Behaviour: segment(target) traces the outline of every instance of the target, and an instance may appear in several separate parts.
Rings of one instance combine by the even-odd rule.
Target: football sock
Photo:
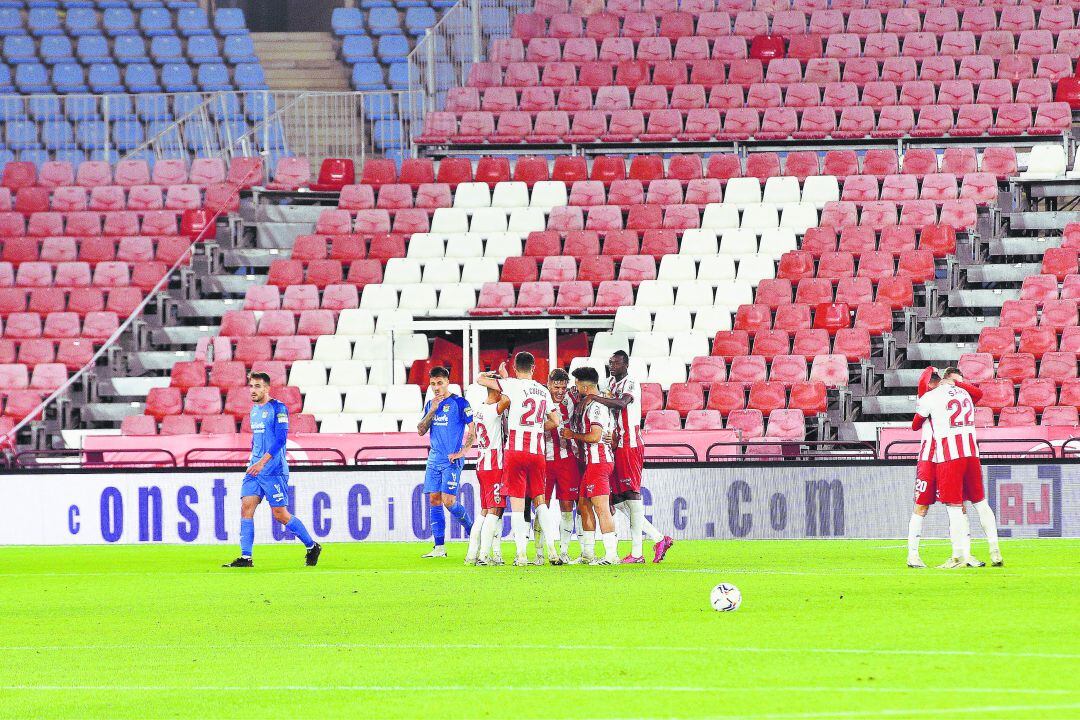
[[[459,502],[454,502],[456,503],[449,508],[449,514],[455,519],[464,527],[467,533],[471,533],[473,522],[466,510],[464,505]]]
[[[516,556],[523,557],[526,555],[528,542],[527,532],[528,526],[524,517],[524,512],[511,511],[511,527],[516,549]]]
[[[641,557],[643,541],[642,535],[645,518],[644,505],[642,500],[639,499],[635,500],[628,500],[624,503],[628,508],[629,512],[630,526],[630,537],[632,545],[631,554],[635,557]]]
[[[965,561],[967,560],[963,550],[964,540],[966,533],[966,525],[965,516],[962,508],[954,506],[947,506],[947,511],[949,519],[950,533],[952,548],[952,557]]]
[[[504,525],[502,517],[495,517],[490,530],[491,538],[491,558],[502,560],[502,536]]]
[[[641,504],[642,512],[642,530],[645,536],[648,537],[651,542],[655,543],[660,541],[664,538],[664,534],[657,529],[644,515],[644,506],[642,500],[633,501]]]
[[[561,554],[565,554],[568,552],[571,539],[574,529],[574,515],[572,511],[570,512],[561,512],[560,531],[560,540],[559,549]]]
[[[477,559],[480,548],[481,540],[484,529],[484,523],[486,515],[473,524],[469,536],[469,544],[466,559]]]
[[[549,557],[556,555],[556,540],[559,536],[559,518],[555,511],[546,504],[541,504],[536,507],[536,512],[543,537],[544,543]]]
[[[608,560],[617,561],[618,559],[617,553],[618,539],[618,535],[614,532],[602,533],[602,539],[605,551],[605,555]]]
[[[595,536],[594,531],[590,531],[582,530],[579,537],[581,545],[582,555],[588,557],[593,557],[595,552]]]
[[[913,512],[909,521],[908,548],[909,555],[918,555],[923,521],[923,516]]]
[[[486,560],[491,554],[494,540],[494,536],[497,531],[493,528],[501,525],[501,518],[497,518],[494,514],[488,514],[483,517],[482,522],[477,522],[470,537],[470,556],[472,553],[472,537],[477,534],[477,526],[480,526],[479,535],[479,557]]]
[[[445,539],[445,519],[443,505],[433,505],[429,504],[428,508],[430,525],[434,541],[434,545],[437,547],[444,545]]]
[[[998,534],[995,515],[985,499],[973,505],[977,513],[981,525],[987,540],[991,552],[996,554],[1000,552],[999,545]]]
[[[255,527],[253,519],[242,518],[240,524],[241,556],[245,558],[251,558],[254,540]]]
[[[299,540],[303,543],[306,548],[310,548],[314,546],[314,541],[304,524],[294,515],[284,527],[296,535]]]

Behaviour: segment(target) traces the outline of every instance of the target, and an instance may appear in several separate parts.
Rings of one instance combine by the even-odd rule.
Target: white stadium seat
[[[488,184],[484,182],[466,182],[458,185],[454,195],[454,208],[471,209],[486,208],[491,206],[491,196]]]
[[[748,282],[736,280],[732,282],[718,285],[715,300],[715,306],[728,308],[733,314],[741,304],[753,304],[753,288]],[[695,330],[699,329],[695,324]]]
[[[388,388],[384,398],[383,414],[398,416],[404,414],[414,414],[420,411],[422,404],[421,394],[419,386],[414,384],[396,385]]]
[[[680,243],[679,254],[692,257],[699,258],[717,254],[719,245],[716,232],[710,229],[695,229],[684,230]]]
[[[1033,146],[1028,156],[1028,161],[1026,169],[1020,173],[1020,177],[1026,179],[1051,179],[1065,175],[1067,167],[1067,157],[1064,147],[1060,144],[1039,144]]]
[[[804,202],[785,205],[781,215],[779,228],[791,230],[800,235],[804,234],[810,228],[818,226],[819,220],[817,209],[814,203]]]
[[[438,258],[429,261],[424,264],[421,281],[426,284],[443,285],[460,283],[461,265],[457,260],[450,258]]]
[[[354,308],[342,310],[339,315],[336,334],[349,336],[360,335],[371,335],[374,331],[374,316],[370,310]]]
[[[671,353],[671,359],[687,365],[696,357],[709,355],[710,351],[711,336],[701,332],[692,332],[688,331],[675,334],[672,340]]]
[[[505,210],[498,208],[478,208],[473,214],[469,229],[469,232],[482,234],[499,233],[507,232],[507,215]]]
[[[383,395],[379,388],[372,386],[353,387],[346,393],[343,405],[343,412],[354,416],[373,415],[383,412]]]
[[[529,206],[529,193],[526,183],[518,181],[511,182],[500,182],[496,184],[491,199],[491,206],[510,209]]]
[[[485,246],[484,257],[495,259],[500,263],[504,261],[509,257],[521,255],[523,250],[522,238],[518,235],[510,233],[501,233],[489,237]]]
[[[385,388],[397,384],[404,384],[406,380],[405,365],[401,362],[382,360],[376,360],[371,363],[369,368],[368,381],[369,385]]]
[[[360,432],[365,433],[387,433],[398,432],[400,424],[397,418],[391,417],[384,415],[376,415],[363,418],[360,423]]]
[[[698,274],[698,280],[702,282],[708,282],[714,285],[734,280],[736,274],[734,257],[729,255],[718,255],[704,258],[699,265]]]
[[[497,282],[499,277],[499,265],[493,258],[472,256],[465,260],[462,270],[461,282],[478,287],[484,283],[491,282]]]
[[[371,284],[364,287],[360,301],[360,308],[369,310],[375,313],[384,310],[398,308],[398,295],[396,290],[393,286],[381,284]]]
[[[540,208],[527,208],[523,207],[512,210],[507,225],[507,231],[511,233],[518,233],[524,235],[528,235],[528,233],[541,231],[546,228],[546,221],[544,213]]]
[[[443,234],[442,235],[467,232],[469,228],[469,219],[467,214],[463,209],[449,208],[437,208],[434,212],[432,217],[430,229],[431,233]]]
[[[665,362],[655,362],[650,365],[647,377],[648,382],[656,383],[660,385],[662,389],[666,391],[672,384],[686,382],[687,376],[686,366],[679,362],[670,359]]]
[[[691,308],[674,306],[657,309],[653,325],[652,331],[664,334],[669,337],[677,333],[690,331],[692,327]]]
[[[839,183],[836,176],[825,175],[807,177],[804,183],[802,193],[802,202],[814,205],[817,209],[821,209],[829,202],[839,201],[840,197]]]
[[[477,258],[483,254],[483,236],[478,234],[466,233],[455,235],[449,238],[445,254],[447,258],[458,260]]]
[[[696,266],[693,256],[681,255],[666,255],[662,257],[657,275],[657,279],[675,284],[696,279],[697,273]]]
[[[568,205],[568,196],[565,183],[557,181],[538,181],[533,187],[530,206],[549,213],[552,208]]]
[[[784,253],[796,250],[798,246],[795,232],[788,227],[764,232],[761,238],[758,253],[778,261]]]
[[[572,359],[569,369],[571,373],[579,367],[592,367],[597,371],[601,385],[607,380],[606,367],[607,357],[602,358],[584,357],[577,357]]]
[[[319,432],[323,434],[355,434],[358,430],[357,421],[351,417],[339,415],[329,415],[322,418],[320,423]]]
[[[367,385],[367,368],[366,363],[360,360],[340,360],[333,363],[330,367],[330,376],[328,385],[335,387],[344,392],[351,388]]]
[[[699,308],[695,311],[693,328],[695,332],[703,333],[710,337],[714,336],[716,332],[723,330],[730,330],[732,326],[731,310],[725,307],[718,306],[711,308]]]
[[[323,386],[310,388],[304,397],[303,413],[319,416],[342,413],[342,397],[335,387]]]
[[[444,316],[454,316],[465,315],[468,311],[476,306],[477,294],[473,284],[447,284],[440,287],[436,314]]]
[[[312,358],[328,363],[352,359],[352,346],[349,337],[341,335],[327,336],[317,338]],[[366,333],[357,334],[370,334],[374,330],[373,321],[365,327]],[[344,310],[341,314],[352,312],[354,310]],[[338,328],[341,328],[341,320],[339,316]]]
[[[414,233],[410,238],[407,245],[406,258],[422,259],[439,258],[444,256],[446,248],[446,242],[443,235],[439,234],[425,233]]]
[[[413,316],[411,312],[407,310],[390,309],[381,311],[377,317],[374,330],[376,334],[380,334],[389,333],[394,331],[411,330],[413,323]]]
[[[733,205],[740,208],[762,202],[761,186],[757,178],[749,177],[740,177],[729,179],[724,194],[724,205]]]
[[[737,269],[736,280],[746,282],[755,288],[762,279],[770,279],[775,277],[775,264],[771,257],[760,255],[742,256]]]
[[[306,392],[307,388],[327,385],[327,367],[323,362],[315,360],[305,360],[301,361],[294,361],[289,370],[288,385],[301,388],[301,392]]]
[[[758,253],[758,240],[757,233],[748,229],[730,229],[724,231],[720,238],[719,253],[726,255],[745,255]]]
[[[354,346],[353,360],[363,361],[367,367],[371,367],[373,363],[380,361],[388,361],[391,355],[391,339],[389,334],[371,334],[364,336],[357,337]]]
[[[427,336],[421,333],[413,333],[409,334],[398,334],[394,340],[394,359],[409,365],[418,360],[426,360],[430,354]]]
[[[389,258],[385,266],[382,284],[386,286],[402,286],[421,282],[422,270],[419,261],[413,258]],[[361,307],[367,307],[364,303],[364,299],[373,285],[367,285],[364,290],[361,300]]]
[[[613,330],[625,332],[647,332],[651,330],[652,326],[652,319],[649,309],[635,306],[624,306],[617,309],[613,323]]]
[[[801,193],[798,178],[789,176],[769,177],[766,181],[762,197],[762,202],[781,205],[782,204],[801,202]]]
[[[705,206],[700,228],[720,231],[728,229],[737,229],[740,222],[738,208],[735,204],[717,203],[711,203]]]
[[[400,309],[407,310],[416,315],[426,315],[437,307],[437,296],[435,286],[418,283],[400,286],[401,290],[399,304]]]
[[[674,290],[671,283],[659,280],[647,280],[640,283],[635,303],[638,307],[656,308],[674,305]]]
[[[776,206],[768,203],[758,203],[745,206],[743,210],[741,223],[740,227],[745,230],[750,230],[760,235],[764,231],[779,227],[779,214]]]
[[[636,334],[633,339],[630,355],[633,358],[643,359],[649,362],[667,359],[670,354],[670,344],[666,334],[649,332]]]
[[[676,291],[675,306],[690,308],[713,306],[714,302],[714,295],[713,286],[710,282],[696,281],[679,283]]]
[[[619,349],[629,354],[631,333],[619,331],[599,331],[594,337],[590,355],[595,358],[606,359],[613,353]]]

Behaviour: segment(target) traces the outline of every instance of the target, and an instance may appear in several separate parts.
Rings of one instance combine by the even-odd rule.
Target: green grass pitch
[[[206,546],[24,547],[0,549],[0,718],[440,718],[612,719],[621,718],[1080,718],[1080,542],[1074,540],[1004,541],[1006,567],[950,571],[906,569],[902,541],[808,541],[679,542],[662,566],[485,568],[463,567],[464,545],[451,544],[449,560],[421,560],[422,545],[363,543],[326,546],[319,568],[303,568],[301,545],[256,546],[254,570],[225,570],[218,565],[235,557],[235,548]],[[745,599],[740,611],[718,614],[708,606],[709,589],[721,580],[739,585]],[[948,549],[939,541],[924,546],[926,562],[943,562]]]

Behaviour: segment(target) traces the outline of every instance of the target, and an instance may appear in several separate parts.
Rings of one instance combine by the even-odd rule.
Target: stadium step
[[[271,90],[284,91],[316,90],[325,91],[347,91],[350,87],[350,70],[338,60],[334,37],[329,33],[253,33],[252,38],[256,52],[262,61],[267,82]]]
[[[966,289],[958,290],[948,293],[948,305],[952,308],[1000,308],[1002,301],[1019,299],[1020,289],[999,288],[995,289]]]
[[[1040,274],[1040,263],[991,263],[993,264],[962,265],[960,269],[966,271],[968,283],[982,283],[1021,282],[1028,276]]]

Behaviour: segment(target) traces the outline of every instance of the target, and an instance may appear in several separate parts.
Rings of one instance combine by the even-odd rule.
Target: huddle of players
[[[551,565],[579,563],[602,565],[645,563],[642,553],[643,533],[654,542],[654,562],[660,562],[675,541],[659,532],[645,517],[640,491],[644,449],[640,434],[640,386],[627,375],[629,359],[621,350],[609,360],[610,379],[601,387],[597,370],[585,366],[573,371],[574,384],[562,368],[551,371],[546,387],[533,379],[535,359],[525,351],[514,356],[513,378],[493,372],[481,374],[477,382],[488,390],[485,402],[472,410],[479,456],[476,468],[481,497],[482,518],[473,525],[465,564],[502,565],[501,551],[502,517],[509,499],[516,566],[528,565],[527,550],[530,526],[526,519],[527,506],[531,501],[537,565],[544,563],[544,551]],[[629,518],[632,552],[620,560],[613,512],[624,512]],[[582,524],[577,534],[581,556],[571,561],[568,550],[575,530],[575,508]],[[596,553],[598,538],[604,552]]]
[[[907,566],[915,568],[926,568],[919,555],[919,543],[923,520],[930,506],[939,501],[946,505],[949,518],[952,551],[950,559],[939,567],[946,569],[985,566],[971,555],[970,527],[964,508],[964,501],[969,502],[975,510],[988,542],[992,564],[997,567],[1003,565],[994,513],[986,500],[974,423],[975,406],[982,397],[981,389],[965,382],[958,368],[950,367],[940,373],[932,366],[922,372],[919,382],[917,406],[911,429],[922,431],[916,475],[914,510],[909,525]]]

